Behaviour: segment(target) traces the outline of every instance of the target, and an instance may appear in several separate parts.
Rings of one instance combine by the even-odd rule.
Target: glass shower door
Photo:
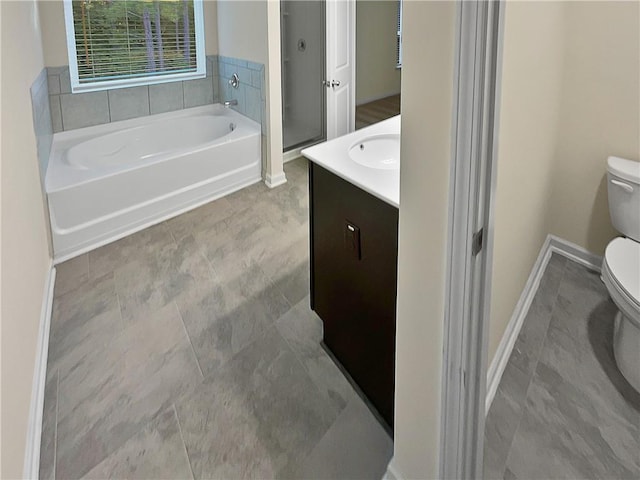
[[[283,127],[283,147],[285,151],[323,140],[326,136],[325,129],[325,88],[323,84],[325,65],[325,1],[283,0],[281,6],[282,89]]]

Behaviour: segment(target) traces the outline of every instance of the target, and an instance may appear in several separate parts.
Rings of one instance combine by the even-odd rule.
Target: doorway
[[[355,125],[356,130],[377,123],[400,113],[401,68],[402,64],[402,0],[356,0],[356,92]]]

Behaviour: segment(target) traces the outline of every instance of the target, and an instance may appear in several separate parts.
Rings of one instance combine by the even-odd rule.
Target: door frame
[[[493,237],[500,77],[505,2],[497,0],[482,1],[459,1],[457,7],[457,14],[452,131],[452,155],[449,209],[449,245],[447,257],[447,277],[441,395],[441,413],[439,478],[463,479],[483,477],[483,447],[486,404],[487,358],[493,252]],[[479,252],[474,252],[475,235],[482,229],[483,233]]]

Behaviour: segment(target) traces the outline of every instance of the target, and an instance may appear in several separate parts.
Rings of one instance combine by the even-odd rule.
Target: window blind
[[[168,76],[177,74],[204,71],[204,67],[198,65],[198,40],[204,35],[198,35],[197,28],[202,22],[196,22],[195,0],[72,0],[71,4],[73,36],[67,40],[75,45],[75,59],[77,67],[77,82],[79,86],[118,80]]]

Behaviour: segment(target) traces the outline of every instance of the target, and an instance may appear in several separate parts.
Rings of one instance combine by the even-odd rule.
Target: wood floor
[[[400,94],[398,94],[357,106],[356,107],[356,129],[360,129],[379,122],[394,116],[400,114]]]

